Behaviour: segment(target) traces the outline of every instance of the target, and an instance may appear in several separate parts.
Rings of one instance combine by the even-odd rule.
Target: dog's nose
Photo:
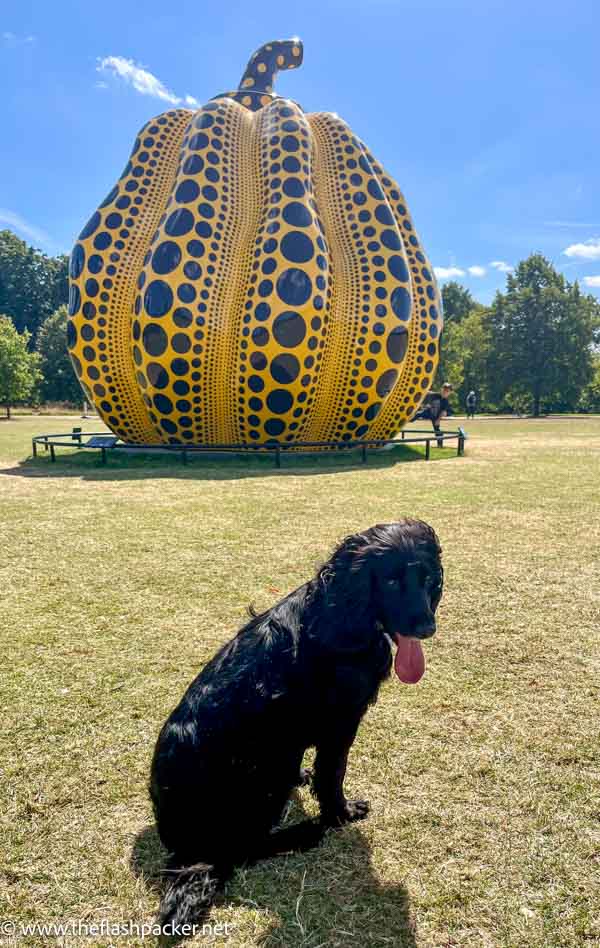
[[[435,621],[430,621],[426,622],[416,622],[411,628],[411,636],[420,639],[425,639],[433,636],[436,631],[436,626]]]

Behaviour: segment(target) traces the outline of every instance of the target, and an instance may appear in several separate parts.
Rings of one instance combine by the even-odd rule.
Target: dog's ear
[[[324,609],[320,616],[318,635],[319,641],[329,650],[343,652],[362,650],[368,643],[369,636],[373,633],[376,619],[373,597],[373,558],[363,537],[355,535],[344,541],[321,571],[319,576],[323,597]]]

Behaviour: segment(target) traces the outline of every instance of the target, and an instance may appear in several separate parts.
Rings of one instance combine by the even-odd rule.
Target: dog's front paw
[[[370,805],[368,801],[364,800],[346,800],[344,806],[336,811],[323,814],[323,821],[328,825],[333,827],[343,825],[347,823],[365,819],[370,811]]]

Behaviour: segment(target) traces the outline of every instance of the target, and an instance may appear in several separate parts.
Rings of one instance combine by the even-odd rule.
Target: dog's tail
[[[204,863],[182,866],[177,859],[170,859],[165,872],[167,884],[162,897],[156,921],[161,927],[163,935],[174,937],[180,937],[193,934],[193,929],[184,930],[183,926],[190,926],[200,923],[210,908],[218,890],[225,880],[225,876],[217,871],[215,867]]]

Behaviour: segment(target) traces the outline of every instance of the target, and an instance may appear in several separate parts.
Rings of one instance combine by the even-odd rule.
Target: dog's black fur
[[[233,867],[272,854],[317,845],[326,828],[366,817],[369,803],[345,799],[343,787],[347,758],[361,719],[393,666],[390,637],[399,635],[425,639],[435,632],[434,614],[442,594],[441,548],[433,529],[421,521],[408,520],[377,526],[343,541],[316,576],[261,615],[255,615],[202,670],[162,728],[153,758],[150,788],[160,838],[169,852],[170,880],[158,916],[162,925],[196,922],[210,904],[219,885],[230,875]],[[306,749],[316,747],[313,790],[320,804],[321,820],[306,820],[286,829],[276,829],[293,788],[308,779],[301,766]]]

